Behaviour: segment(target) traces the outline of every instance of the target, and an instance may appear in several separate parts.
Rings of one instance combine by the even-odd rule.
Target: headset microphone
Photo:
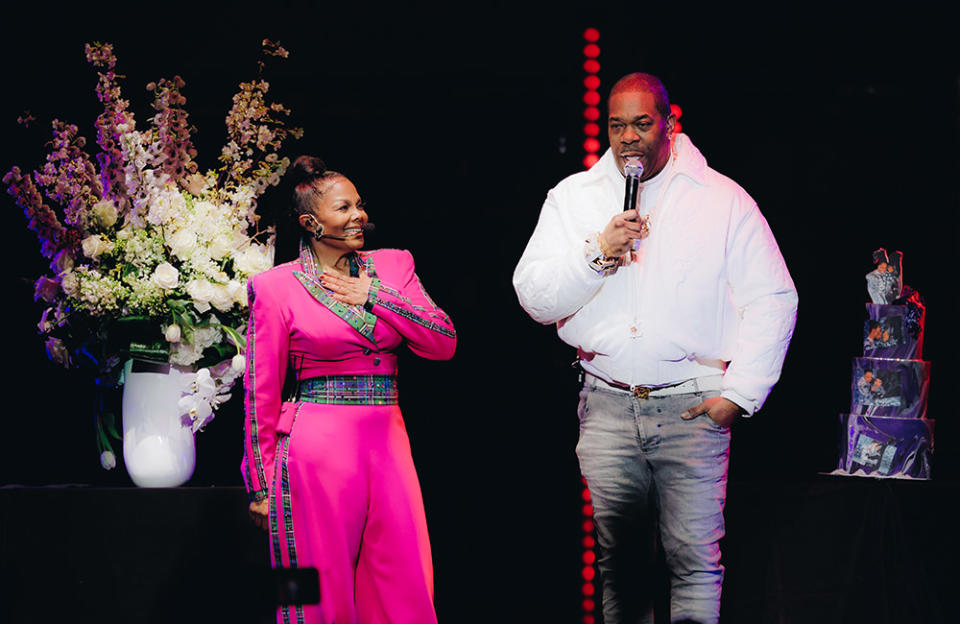
[[[353,233],[344,235],[324,234],[322,230],[322,226],[320,226],[320,236],[317,238],[323,238],[340,240],[344,240],[356,237],[359,233]],[[367,222],[361,228],[363,234],[367,234],[375,230],[375,224]]]

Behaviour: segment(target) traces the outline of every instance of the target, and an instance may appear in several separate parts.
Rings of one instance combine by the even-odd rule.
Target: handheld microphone
[[[624,211],[635,209],[637,205],[637,201],[639,193],[639,181],[644,169],[642,163],[639,158],[628,158],[624,166],[625,182]]]
[[[356,237],[357,233],[342,235],[329,234],[323,233],[320,238],[327,238],[339,240],[344,240]],[[363,225],[361,229],[363,234],[367,234],[375,230],[375,224],[368,222]]]

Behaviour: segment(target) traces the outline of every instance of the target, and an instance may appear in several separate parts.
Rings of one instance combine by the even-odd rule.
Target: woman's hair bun
[[[302,155],[295,159],[289,171],[294,187],[306,182],[311,182],[323,176],[327,169],[324,161],[317,157]]]

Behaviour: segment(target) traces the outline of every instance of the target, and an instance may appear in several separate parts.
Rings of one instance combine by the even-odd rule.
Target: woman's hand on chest
[[[364,305],[368,301],[370,287],[373,279],[363,271],[358,277],[352,277],[325,270],[321,275],[321,285],[331,291],[333,298],[348,305]]]

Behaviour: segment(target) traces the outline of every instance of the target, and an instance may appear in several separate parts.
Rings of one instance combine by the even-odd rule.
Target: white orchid
[[[183,415],[190,419],[194,431],[200,430],[208,421],[212,419],[213,410],[209,400],[199,395],[194,394],[182,397],[178,403],[178,407]]]
[[[229,362],[230,366],[221,374],[215,376],[209,368],[201,368],[197,373],[187,380],[184,395],[178,402],[178,406],[182,414],[190,420],[194,432],[198,431],[212,419],[214,411],[222,404],[229,400],[231,396],[229,391],[239,375],[235,366],[238,358],[244,359],[242,355],[238,354]],[[218,367],[223,369],[223,364]]]

